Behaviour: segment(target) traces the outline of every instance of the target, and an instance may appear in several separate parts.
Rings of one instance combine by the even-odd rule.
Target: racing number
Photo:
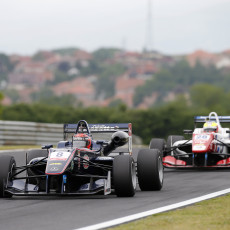
[[[64,161],[68,159],[71,154],[71,152],[52,152],[50,155],[50,160],[64,160]]]

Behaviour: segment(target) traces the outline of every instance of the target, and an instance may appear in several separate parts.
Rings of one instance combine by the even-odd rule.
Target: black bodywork
[[[127,153],[131,156],[132,152],[132,128],[131,124],[87,124],[86,121],[82,120],[75,124],[64,124],[64,141],[60,141],[54,149],[52,145],[42,147],[43,149],[29,151],[26,155],[27,162],[25,166],[16,167],[14,164],[13,170],[10,174],[5,192],[6,193],[12,195],[32,196],[39,195],[67,195],[90,194],[95,194],[97,193],[106,195],[110,193],[113,188],[113,165],[114,157],[108,155],[116,149],[120,155]],[[110,134],[110,140],[93,140],[91,149],[82,148],[73,148],[72,140],[68,138],[79,131],[79,127],[83,125],[84,128],[80,131],[86,133],[91,136],[95,133],[99,134],[103,133]],[[123,145],[128,145],[128,150],[120,149]],[[35,155],[35,158],[30,159],[30,155]]]

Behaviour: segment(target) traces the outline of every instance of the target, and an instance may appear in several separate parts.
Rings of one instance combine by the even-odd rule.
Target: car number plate
[[[71,152],[53,152],[51,153],[49,158],[51,159],[49,160],[53,160],[58,161],[56,160],[66,161],[69,157],[71,154]]]

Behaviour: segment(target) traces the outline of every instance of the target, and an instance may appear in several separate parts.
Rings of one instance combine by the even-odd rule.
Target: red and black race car
[[[138,179],[141,190],[161,190],[163,183],[163,168],[162,159],[159,150],[155,150],[143,149],[139,151],[137,162],[134,162],[132,155],[132,123],[118,124],[88,124],[86,121],[82,120],[75,124],[64,124],[64,141],[60,141],[54,149],[52,145],[43,146],[43,149],[37,149],[31,150],[26,153],[26,165],[22,166],[17,166],[13,156],[0,156],[0,197],[10,197],[14,195],[20,196],[63,195],[100,194],[107,195],[114,191],[117,196],[122,197],[134,196],[137,182],[136,176],[138,173]]]
[[[221,123],[230,123],[230,116],[218,116],[215,112],[211,112],[208,116],[198,116],[194,117],[195,128],[194,131],[190,130],[184,130],[184,134],[191,134],[193,138],[185,140],[184,136],[172,135],[171,134],[168,138],[166,143],[164,139],[159,139],[153,138],[150,143],[150,148],[158,148],[163,154],[163,163],[164,167],[171,168],[225,168],[230,167],[230,132],[229,128],[222,128]],[[202,123],[203,127],[198,128],[196,127],[198,123]]]

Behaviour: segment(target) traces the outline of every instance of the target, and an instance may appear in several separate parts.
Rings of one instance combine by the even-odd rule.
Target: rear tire
[[[47,150],[39,149],[32,149],[34,150],[29,150],[27,154],[27,163],[29,164],[30,161],[35,158],[42,157],[47,157],[48,155],[48,154]],[[38,182],[36,178],[29,178],[28,181],[29,184],[34,184],[35,186]],[[28,172],[28,176],[35,176],[35,175],[31,169],[28,169],[27,172]]]
[[[136,169],[135,164],[133,158],[129,155],[119,155],[114,158],[113,165],[113,181],[115,192],[118,197],[131,197],[135,195],[136,185]]]
[[[139,151],[137,159],[137,172],[139,184],[140,189],[143,191],[152,191],[161,190],[161,189],[163,185],[163,170],[162,157],[160,151],[157,149],[143,149]]]
[[[152,138],[150,142],[149,148],[152,149],[158,149],[161,153],[163,158],[163,154],[165,149],[166,143],[164,139],[156,138]]]
[[[11,175],[14,174],[15,170],[16,164],[15,160],[13,156],[3,155],[1,156],[0,157],[0,198],[8,198],[12,197],[12,194],[5,192],[5,190],[7,186]]]

